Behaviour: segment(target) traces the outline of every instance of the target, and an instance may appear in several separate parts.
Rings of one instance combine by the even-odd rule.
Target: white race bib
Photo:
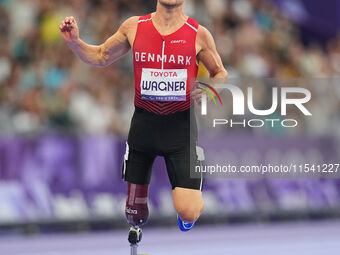
[[[186,101],[187,79],[187,69],[155,69],[143,68],[142,72],[141,81],[141,96],[142,100],[157,101]]]

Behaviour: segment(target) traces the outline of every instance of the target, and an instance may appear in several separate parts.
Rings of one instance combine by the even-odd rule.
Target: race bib
[[[186,101],[187,77],[187,69],[153,69],[143,68],[142,72],[141,83],[141,96],[142,100],[157,101]]]

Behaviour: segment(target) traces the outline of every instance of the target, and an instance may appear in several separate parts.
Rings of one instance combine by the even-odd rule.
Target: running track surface
[[[210,255],[214,254],[237,255],[329,255],[340,254],[340,222],[319,222],[317,223],[294,223],[270,225],[251,225],[216,227],[198,227],[187,233],[181,233],[176,228],[164,229],[146,229],[138,253],[147,252],[151,255]],[[30,237],[0,237],[0,255],[126,255],[130,254],[127,239],[127,231],[104,233],[38,236]]]

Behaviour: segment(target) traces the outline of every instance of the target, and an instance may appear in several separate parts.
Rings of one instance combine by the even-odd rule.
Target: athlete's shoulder
[[[203,39],[207,39],[212,38],[212,35],[209,30],[205,27],[201,25],[199,25],[198,28],[198,36]]]
[[[197,35],[197,39],[202,42],[205,43],[203,42],[208,42],[212,40],[214,40],[212,35],[210,31],[205,27],[201,25],[199,25]]]
[[[138,25],[138,22],[140,18],[140,16],[132,16],[124,21],[121,26],[119,30],[124,34],[128,34],[131,30],[135,30]]]
[[[213,48],[215,46],[215,42],[213,37],[211,33],[206,27],[199,25],[197,35],[196,41],[200,49],[200,50],[205,49]]]

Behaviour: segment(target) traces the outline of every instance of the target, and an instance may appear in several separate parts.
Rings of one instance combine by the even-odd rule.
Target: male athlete
[[[128,221],[132,226],[139,227],[146,223],[148,216],[147,198],[152,166],[156,156],[163,156],[166,163],[168,175],[172,186],[174,206],[178,214],[178,224],[180,229],[185,232],[191,229],[203,210],[204,204],[202,197],[202,179],[190,179],[190,158],[197,161],[197,154],[191,150],[196,149],[197,132],[190,132],[190,110],[194,100],[199,101],[201,97],[199,90],[192,91],[190,87],[191,80],[197,77],[199,60],[203,63],[209,72],[212,78],[224,78],[228,75],[217,52],[213,38],[207,29],[201,26],[194,20],[186,16],[183,11],[184,0],[158,0],[156,12],[142,17],[131,17],[124,22],[116,33],[104,43],[98,46],[89,45],[79,39],[79,32],[77,24],[73,17],[66,17],[60,27],[63,37],[69,47],[81,60],[90,65],[98,67],[105,67],[113,63],[123,56],[132,48],[133,53],[135,80],[135,111],[131,124],[124,161],[123,172],[123,179],[128,182],[128,194],[125,213]]]

